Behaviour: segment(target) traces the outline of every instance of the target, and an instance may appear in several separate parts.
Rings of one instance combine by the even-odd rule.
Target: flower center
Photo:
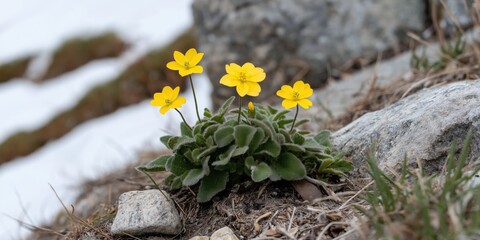
[[[300,94],[298,93],[300,92],[293,92],[293,97],[294,99],[298,99]]]
[[[190,65],[188,61],[185,61],[184,63],[184,67],[187,69],[191,68],[190,67]]]
[[[165,103],[168,105],[172,103],[173,102],[169,99],[165,99]]]
[[[239,75],[238,80],[241,82],[246,82],[247,80],[246,73],[244,72],[240,72]]]

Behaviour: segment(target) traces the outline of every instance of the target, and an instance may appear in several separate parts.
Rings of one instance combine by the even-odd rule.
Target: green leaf
[[[291,111],[287,110],[282,110],[284,111],[281,111],[275,114],[273,118],[274,121],[277,121],[284,118],[286,114],[287,114]]]
[[[292,139],[295,144],[301,145],[305,142],[305,138],[300,134],[299,133],[295,133],[293,136],[293,139]]]
[[[177,143],[173,144],[173,148],[172,149],[174,152],[178,150],[182,147],[189,144],[194,143],[195,143],[195,139],[188,137],[184,136],[182,136],[175,142]]]
[[[244,146],[242,147],[237,147],[234,152],[233,151],[232,157],[234,157],[244,154],[249,150],[249,146]]]
[[[265,139],[265,132],[261,128],[257,128],[257,130],[253,138],[249,144],[249,148],[251,152],[254,152],[260,145],[260,144],[264,143]]]
[[[200,181],[204,176],[204,171],[201,169],[191,169],[183,180],[183,182],[182,182],[184,186],[190,186],[194,185]]]
[[[221,127],[215,132],[214,136],[214,140],[217,145],[220,148],[229,145],[234,139],[233,133],[235,128],[228,126],[225,127]]]
[[[271,168],[265,163],[263,162],[259,164],[251,167],[251,176],[253,181],[258,182],[262,181],[266,179],[271,176],[272,172]]]
[[[206,108],[204,108],[204,114],[203,112],[204,117],[211,118],[212,117],[212,113],[211,113],[210,109]]]
[[[224,165],[228,164],[236,148],[236,147],[234,144],[227,149],[227,151],[219,155],[219,160],[212,163],[212,166]]]
[[[321,145],[313,139],[309,138],[308,140],[307,138],[302,146],[303,147],[308,151],[317,152],[322,152],[325,148],[325,147]]]
[[[252,166],[256,165],[256,163],[253,157],[251,156],[250,156],[246,158],[245,161],[245,165],[249,170]]]
[[[209,201],[218,193],[224,190],[225,190],[226,184],[228,181],[228,172],[224,171],[220,171],[212,170],[210,174],[204,177],[201,181],[199,189],[197,196],[197,201],[200,202],[205,202]]]
[[[296,122],[295,125],[295,127],[298,127],[310,121],[307,119],[301,119],[301,120]]]
[[[267,135],[271,138],[274,138],[275,136],[273,132],[272,128],[268,127],[270,126],[266,124],[265,121],[261,121],[257,119],[248,119],[252,122],[251,123],[264,130]]]
[[[280,144],[282,144],[286,142],[285,136],[280,133],[278,133],[276,134],[277,138],[276,138]]]
[[[171,138],[175,136],[166,135],[164,137],[163,135],[160,139],[160,140],[167,148],[172,149],[170,148],[169,147],[168,142],[170,139]]]
[[[330,147],[332,146],[330,142],[330,132],[325,130],[317,134],[313,139],[318,143],[323,146]]]
[[[144,165],[139,167],[138,169],[141,170],[148,172],[155,172],[164,171],[165,169],[165,165],[168,159],[168,158],[172,157],[169,155],[163,155],[165,156],[161,156],[151,161]]]
[[[301,146],[296,144],[290,143],[285,143],[281,145],[286,148],[288,150],[294,152],[305,152],[305,148],[304,148]]]
[[[209,126],[204,130],[203,134],[206,138],[207,137],[211,136],[216,132],[220,125],[218,124],[214,124]]]
[[[170,187],[173,190],[180,189],[182,186],[182,181],[181,177],[177,176],[172,180]]]
[[[239,125],[234,127],[234,137],[237,145],[241,147],[246,146],[250,143],[253,138],[256,131],[256,128],[251,126],[245,125]]]
[[[197,157],[199,159],[201,159],[215,152],[217,148],[216,146],[211,146],[213,147],[210,147],[202,151]]]
[[[192,129],[191,129],[187,126],[185,122],[181,122],[180,125],[181,135],[184,136],[193,137],[193,134]]]
[[[223,117],[228,110],[230,106],[233,102],[235,98],[233,95],[232,97],[228,98],[224,103],[219,109],[217,113],[217,115],[221,116]]]
[[[293,141],[291,137],[289,132],[288,131],[284,129],[280,129],[279,132],[283,135],[285,140],[284,142],[292,143]]]
[[[266,142],[267,143],[262,144],[258,150],[256,151],[260,154],[266,154],[274,158],[278,157],[280,154],[281,150],[281,146],[277,141],[270,139]]]
[[[166,170],[171,172],[177,176],[179,176],[183,174],[185,172],[191,169],[193,166],[187,162],[183,156],[176,154],[173,157],[168,159],[167,162],[168,164],[165,165]]]
[[[195,141],[197,145],[204,145],[206,144],[206,140],[205,139],[201,134],[198,134],[194,136],[195,140]]]
[[[306,175],[306,171],[305,167],[301,161],[294,155],[292,153],[286,152],[279,156],[279,157],[272,165],[273,170],[283,179],[288,180],[299,180],[303,179]]]

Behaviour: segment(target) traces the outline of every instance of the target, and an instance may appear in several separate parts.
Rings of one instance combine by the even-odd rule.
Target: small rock
[[[182,228],[180,216],[179,215],[171,200],[166,192],[161,193],[159,190],[153,189],[155,190],[139,191],[132,191],[124,193],[119,197],[118,211],[111,228],[111,233],[115,235],[128,234],[134,235],[151,234],[167,234],[172,235],[180,233]]]
[[[211,235],[210,240],[239,240],[233,232],[229,227],[224,227],[216,231]]]
[[[188,239],[191,240],[208,240],[211,238],[207,236],[195,236],[195,237]]]

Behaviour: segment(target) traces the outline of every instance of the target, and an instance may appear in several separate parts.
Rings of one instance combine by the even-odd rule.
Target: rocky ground
[[[480,160],[480,72],[476,65],[478,55],[471,54],[477,46],[472,38],[463,55],[439,70],[420,71],[410,65],[412,55],[407,53],[377,64],[341,81],[331,83],[325,88],[317,92],[317,108],[303,116],[317,120],[306,126],[313,130],[327,127],[334,131],[332,135],[333,143],[351,159],[356,167],[353,173],[328,185],[313,185],[303,182],[293,184],[307,184],[309,188],[320,193],[314,200],[305,200],[289,182],[265,182],[261,184],[246,182],[232,186],[208,203],[200,204],[195,201],[195,193],[190,189],[171,191],[162,187],[171,197],[175,211],[179,214],[179,226],[167,228],[170,235],[157,235],[155,230],[136,229],[124,236],[111,234],[128,231],[112,223],[119,210],[118,204],[135,197],[119,197],[122,193],[134,190],[146,190],[154,188],[147,178],[130,166],[121,171],[84,185],[84,191],[73,208],[68,206],[51,225],[35,229],[30,239],[70,238],[75,239],[209,239],[254,239],[320,239],[324,238],[343,239],[353,239],[366,238],[371,233],[355,206],[366,206],[365,193],[373,184],[367,175],[368,167],[365,160],[372,141],[376,141],[378,165],[387,172],[398,172],[406,153],[409,160],[408,165],[415,168],[421,161],[426,173],[441,173],[452,141],[462,142],[469,129],[473,129],[472,147],[469,153],[470,170],[476,170],[476,162]],[[428,57],[434,60],[438,53],[438,45],[427,46]],[[138,165],[162,153],[145,153],[139,157]],[[148,199],[164,198],[157,191],[153,191]],[[337,101],[332,106],[328,102],[334,90]],[[160,182],[165,174],[154,175],[156,181]],[[150,208],[139,208],[137,213]],[[162,208],[153,211],[166,211]]]

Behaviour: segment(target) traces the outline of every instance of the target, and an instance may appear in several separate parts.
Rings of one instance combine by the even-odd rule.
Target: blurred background
[[[265,69],[268,79],[262,83],[262,95],[255,100],[276,104],[274,93],[281,85],[302,79],[319,89],[346,78],[358,70],[430,42],[452,40],[477,23],[476,0],[376,0],[346,1],[314,0],[177,0],[173,1],[161,0],[87,0],[81,1],[49,0],[0,0],[0,239],[18,239],[26,236],[28,227],[41,225],[51,220],[62,207],[59,198],[67,205],[72,204],[79,193],[78,187],[86,181],[98,178],[137,161],[139,152],[155,151],[162,148],[159,137],[167,133],[176,134],[181,120],[173,111],[161,116],[156,108],[150,106],[148,99],[165,86],[180,86],[188,102],[181,109],[189,122],[194,123],[194,108],[191,89],[177,73],[165,69],[166,62],[171,61],[174,49],[183,52],[195,46],[206,55],[201,63],[206,70],[204,74],[194,76],[200,107],[218,107],[226,98],[235,94],[234,90],[220,86],[218,81],[224,73],[224,64],[251,62]]]

